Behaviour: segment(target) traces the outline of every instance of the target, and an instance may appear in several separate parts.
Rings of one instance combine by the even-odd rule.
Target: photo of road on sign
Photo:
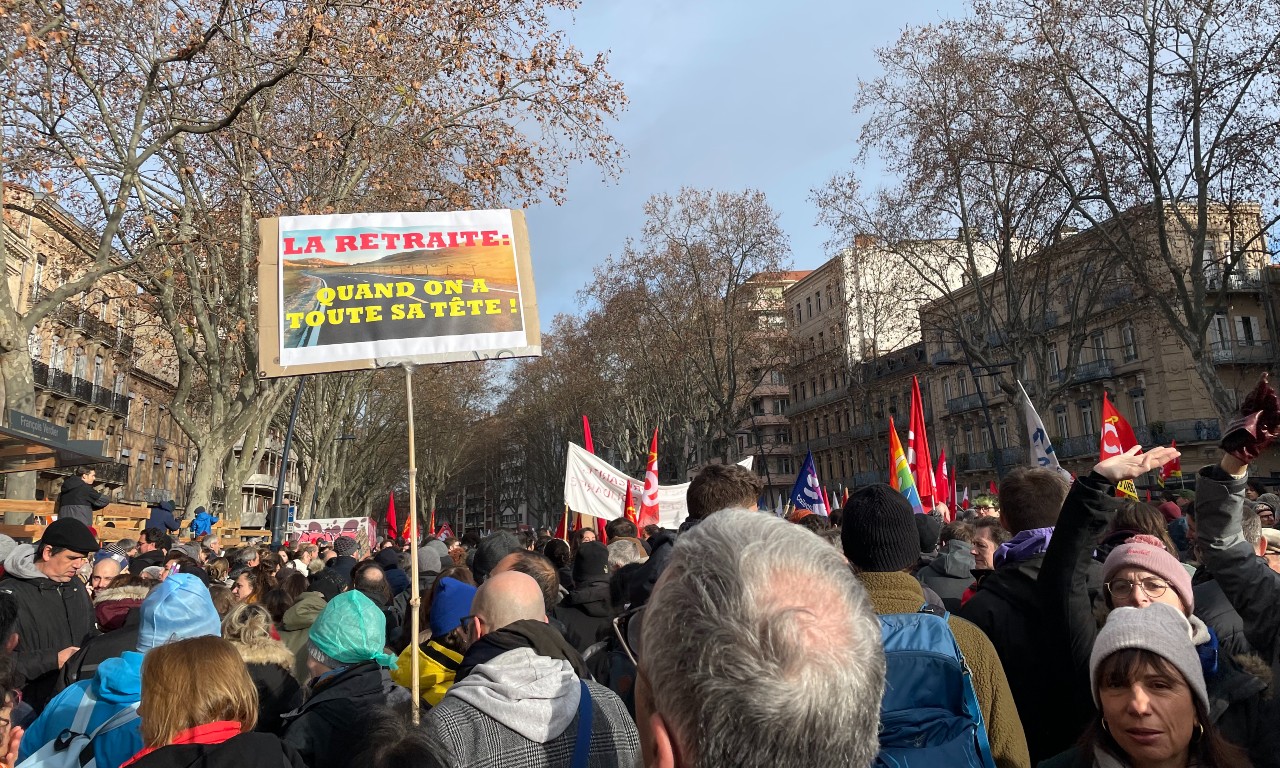
[[[478,357],[514,350],[525,350],[538,343],[537,327],[529,328],[526,303],[532,299],[532,275],[522,274],[517,221],[510,210],[439,213],[392,213],[279,218],[276,243],[279,308],[279,364],[283,366],[365,360],[417,358],[444,355],[463,360],[469,352]]]

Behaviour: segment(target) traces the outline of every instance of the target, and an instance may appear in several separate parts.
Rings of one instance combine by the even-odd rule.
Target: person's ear
[[[16,632],[10,634],[9,638],[5,641],[4,645],[6,652],[10,653],[14,652],[20,640],[20,635]]]
[[[1254,545],[1255,554],[1259,557],[1265,557],[1267,548],[1267,541],[1265,537],[1260,536],[1258,540]]]
[[[678,753],[674,740],[674,735],[667,726],[664,719],[660,713],[655,712],[650,715],[650,731],[652,742],[652,750],[649,763],[645,768],[675,768],[678,764]]]

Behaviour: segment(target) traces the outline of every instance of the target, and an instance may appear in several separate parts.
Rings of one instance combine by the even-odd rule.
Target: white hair
[[[766,513],[736,509],[716,512],[679,538],[642,618],[641,666],[653,693],[654,705],[674,732],[682,752],[696,768],[772,768],[778,765],[802,765],[808,768],[868,766],[879,751],[877,731],[886,670],[879,623],[866,593],[839,552],[811,531]]]
[[[640,563],[647,561],[647,554],[643,546],[638,540],[630,538],[621,538],[608,543],[608,565],[610,573],[615,573],[627,564]]]

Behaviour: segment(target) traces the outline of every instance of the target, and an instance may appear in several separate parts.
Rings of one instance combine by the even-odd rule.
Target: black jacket
[[[646,603],[658,579],[666,566],[677,537],[677,533],[659,528],[656,533],[647,540],[651,550],[651,554],[632,583],[630,603],[633,607],[642,605]]]
[[[65,479],[58,497],[58,513],[60,517],[71,517],[79,520],[87,526],[93,526],[93,510],[102,508],[110,504],[110,499],[97,491],[90,485],[86,483],[74,473]]]
[[[258,692],[259,714],[255,731],[280,735],[283,729],[282,715],[295,709],[302,703],[302,689],[289,670],[275,663],[248,663],[247,668]]]
[[[564,624],[565,638],[580,654],[599,640],[607,637],[611,629],[612,615],[608,577],[593,577],[573,591],[553,609],[554,616]]]
[[[169,533],[177,532],[181,526],[174,516],[171,508],[167,508],[164,506],[156,506],[151,508],[150,516],[146,526],[148,528],[156,528]]]
[[[108,659],[117,657],[126,651],[136,650],[141,620],[140,608],[130,610],[123,625],[115,630],[87,638],[59,672],[56,688],[57,692],[80,680],[85,680],[93,678],[100,663]]]
[[[952,614],[960,611],[962,595],[975,580],[972,573],[975,564],[971,544],[957,539],[948,542],[938,556],[921,567],[916,575],[922,585],[931,589],[942,601],[943,607]]]
[[[1036,555],[1021,562],[1005,564],[981,580],[974,594],[958,613],[981,628],[991,641],[1000,658],[1022,721],[1033,765],[1062,751],[1078,739],[1092,714],[1092,699],[1087,698],[1083,701],[1066,693],[1078,690],[1070,664],[1063,662],[1071,658],[1067,640],[1044,597],[1038,583],[1047,555]]]
[[[69,646],[81,646],[86,637],[94,633],[94,610],[85,584],[76,576],[66,583],[53,582],[33,567],[34,545],[22,545],[11,553],[5,564],[8,574],[0,583],[0,592],[11,594],[16,600],[18,609],[17,632],[20,638],[14,656],[19,674],[25,680],[24,699],[39,711],[52,698],[58,677],[58,653]]]
[[[1194,614],[1215,631],[1218,637],[1221,652],[1229,656],[1234,656],[1253,653],[1253,649],[1246,637],[1243,620],[1227,598],[1221,587],[1215,579],[1209,578],[1201,581],[1192,588],[1195,605]]]
[[[388,703],[388,694],[380,668],[376,662],[370,661],[347,668],[321,680],[313,680],[304,692],[306,698],[298,708],[282,716],[284,727],[282,739],[296,748],[310,768],[346,768],[352,757],[364,751],[368,725],[366,717]],[[406,692],[403,698],[406,703],[412,696]]]
[[[131,765],[140,768],[308,768],[297,750],[274,735],[254,732],[240,734],[220,744],[211,745],[193,744],[181,744],[162,747],[134,761]]]
[[[167,554],[159,549],[155,549],[145,553],[140,554],[130,560],[129,569],[130,573],[136,573],[140,574],[145,567],[156,566],[163,566],[166,558]]]

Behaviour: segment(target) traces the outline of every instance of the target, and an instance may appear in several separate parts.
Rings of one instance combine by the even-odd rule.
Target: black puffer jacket
[[[254,732],[240,734],[222,743],[210,745],[196,744],[179,744],[162,747],[132,762],[132,768],[308,768],[297,750],[274,735]]]
[[[35,546],[29,544],[16,547],[5,561],[7,577],[0,581],[0,591],[13,595],[18,605],[17,632],[20,640],[14,655],[18,671],[27,684],[23,687],[24,699],[38,711],[52,698],[58,677],[58,653],[67,647],[80,646],[86,637],[94,633],[94,610],[85,584],[77,576],[64,583],[55,582],[44,576],[34,565]]]
[[[658,579],[665,568],[677,537],[677,533],[664,529],[658,529],[656,533],[646,540],[651,550],[650,556],[632,582],[629,602],[633,607],[642,605],[646,603]]]
[[[919,581],[939,596],[945,609],[953,614],[960,611],[962,595],[974,581],[972,571],[975,566],[975,560],[972,554],[972,544],[956,539],[947,542],[937,557],[925,564],[916,574]]]
[[[283,740],[296,748],[310,768],[345,768],[354,756],[364,751],[369,730],[367,719],[385,705],[409,707],[412,696],[406,689],[394,685],[375,662],[369,661],[337,671],[330,676],[312,681],[304,692],[305,700],[298,708],[281,716],[284,724]]]
[[[608,577],[594,577],[573,591],[553,609],[554,617],[563,623],[565,639],[581,653],[601,639],[606,638],[611,630],[612,615]]]
[[[281,641],[270,640],[252,643],[232,642],[245,662],[258,694],[259,714],[254,730],[259,732],[279,734],[283,731],[282,715],[295,709],[302,703],[302,688],[292,674],[295,657]]]
[[[1253,653],[1253,649],[1246,636],[1243,620],[1228,599],[1217,581],[1211,577],[1202,579],[1192,587],[1195,605],[1194,614],[1214,630],[1217,635],[1222,653],[1229,656],[1235,656]],[[1197,572],[1197,576],[1208,571],[1202,568]]]

